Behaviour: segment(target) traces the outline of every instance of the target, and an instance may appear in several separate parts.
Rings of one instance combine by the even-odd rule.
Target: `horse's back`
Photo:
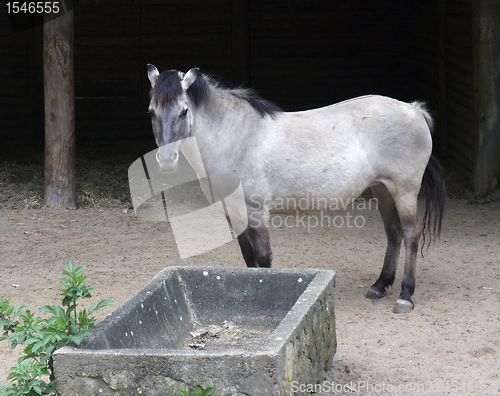
[[[360,127],[363,131],[363,125],[368,125],[373,127],[374,123],[382,128],[384,126],[389,126],[388,123],[393,122],[399,123],[403,122],[407,124],[413,122],[419,123],[427,118],[428,114],[425,108],[422,104],[417,102],[409,103],[400,101],[389,97],[377,95],[365,95],[340,102],[330,105],[314,109],[302,111],[284,113],[284,117],[288,117],[296,121],[302,119],[314,120],[316,118],[324,118],[325,120],[338,121],[347,120],[353,126]]]
[[[321,108],[297,112],[284,113],[282,117],[281,132],[295,146],[304,145],[308,147],[315,146],[320,152],[324,149],[348,150],[355,146],[362,154],[368,155],[374,151],[380,152],[387,151],[393,154],[411,152],[416,150],[430,153],[432,144],[431,137],[432,119],[421,103],[407,103],[383,96],[373,95],[368,95],[351,99]]]
[[[367,95],[313,110],[284,113],[276,117],[274,131],[274,149],[272,155],[267,157],[279,171],[281,185],[291,190],[297,189],[301,186],[320,186],[324,192],[341,195],[360,192],[372,184],[382,180],[395,179],[402,174],[410,174],[423,172],[429,158],[432,146],[430,131],[424,115],[425,110],[416,105],[381,96]]]

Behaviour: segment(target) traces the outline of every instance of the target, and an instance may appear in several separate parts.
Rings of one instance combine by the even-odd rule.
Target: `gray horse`
[[[387,97],[371,95],[356,98],[322,108],[297,112],[286,112],[247,89],[230,89],[222,87],[219,82],[192,69],[187,72],[165,71],[160,74],[155,66],[148,64],[148,76],[152,87],[149,111],[158,148],[157,161],[163,171],[176,171],[180,150],[199,174],[228,174],[237,176],[241,181],[245,195],[249,228],[237,237],[244,259],[248,267],[271,267],[272,255],[268,229],[269,213],[277,212],[286,213],[290,208],[283,204],[313,196],[317,201],[332,198],[345,202],[357,197],[368,187],[372,190],[384,223],[388,243],[381,275],[365,295],[372,300],[385,296],[387,288],[393,284],[402,240],[406,249],[404,273],[401,293],[396,302],[394,313],[410,312],[414,306],[411,297],[414,291],[416,261],[421,234],[427,230],[432,238],[440,232],[446,193],[436,160],[431,157],[433,120],[421,102],[405,103]],[[423,183],[426,191],[426,210],[422,227],[417,218],[417,196]],[[205,169],[200,169],[199,158],[183,146],[184,139],[195,136]]]

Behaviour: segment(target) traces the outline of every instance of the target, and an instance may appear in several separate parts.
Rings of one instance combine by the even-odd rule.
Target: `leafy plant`
[[[179,391],[180,394],[184,396],[206,396],[211,395],[215,388],[211,387],[204,389],[200,386],[198,385],[194,387],[194,392],[195,393],[191,394],[187,391]]]
[[[84,267],[75,268],[74,264],[70,262],[67,269],[61,272],[67,278],[58,278],[64,287],[59,290],[62,297],[62,306],[55,304],[51,306],[47,305],[42,306],[38,310],[49,314],[49,317],[41,317],[30,311],[27,306],[13,307],[9,299],[0,301],[0,326],[3,330],[0,341],[9,340],[12,349],[19,345],[23,345],[24,355],[19,358],[16,365],[10,369],[10,373],[7,378],[9,385],[0,385],[0,396],[41,395],[56,395],[56,385],[53,367],[53,355],[56,350],[69,343],[80,344],[85,336],[89,334],[88,330],[95,325],[96,319],[90,315],[97,310],[115,303],[108,299],[100,301],[97,305],[81,310],[77,310],[78,300],[90,298],[95,285],[85,286],[83,283],[87,277],[83,274]]]

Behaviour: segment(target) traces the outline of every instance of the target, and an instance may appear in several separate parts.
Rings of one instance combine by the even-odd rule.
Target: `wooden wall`
[[[355,7],[347,0],[290,1],[286,0],[169,0],[80,0],[74,12],[75,40],[75,97],[77,139],[105,139],[150,136],[150,126],[146,114],[149,86],[146,76],[146,63],[153,63],[161,70],[172,68],[184,70],[194,67],[237,85],[242,84],[256,88],[263,96],[276,102],[286,110],[306,109],[332,103],[358,95],[378,93],[406,100],[412,99],[408,70],[409,36],[407,2],[358,0]],[[9,102],[8,95],[21,87],[30,99],[42,88],[43,82],[34,80],[36,41],[37,34],[32,30],[6,36],[6,44],[1,50],[9,54],[8,73],[2,71],[0,78],[6,88],[1,100]],[[13,102],[10,112],[14,128],[7,127],[7,117],[2,122],[1,134],[33,135],[34,119],[29,112],[20,115]],[[22,95],[13,94],[14,101],[22,101]],[[43,139],[43,127],[37,134]]]
[[[476,138],[474,182],[474,193],[478,196],[483,196],[496,188],[500,188],[500,2],[496,0],[473,0],[473,38],[474,92],[475,134]]]
[[[229,0],[214,0],[209,2],[201,0],[172,0],[167,2],[159,0],[113,0],[96,4],[91,0],[81,0],[75,11],[75,63],[77,135],[90,139],[115,138],[131,138],[151,135],[149,119],[146,115],[149,90],[150,86],[146,76],[146,63],[153,63],[161,70],[168,68],[184,69],[197,66],[210,72],[214,69],[226,75],[230,75],[231,35],[231,9]]]
[[[408,2],[400,1],[344,0],[293,1],[285,0],[252,0],[250,9],[251,23],[250,42],[251,64],[251,84],[287,110],[305,109],[333,103],[345,99],[364,94],[377,93],[407,99],[411,96],[408,69],[409,40],[408,15]]]
[[[6,11],[3,4],[0,8],[0,137],[4,139],[32,139],[34,126],[35,86],[34,53],[34,35],[32,29],[21,31],[13,34]]]
[[[209,73],[214,73],[229,81],[232,73],[231,46],[231,0],[171,0],[167,2],[159,0],[80,0],[74,11],[75,48],[74,55],[76,129],[77,140],[137,138],[151,135],[149,119],[146,114],[149,88],[149,83],[146,76],[146,63],[154,63],[162,70],[166,68],[176,68],[184,70],[196,66]],[[5,139],[23,139],[43,141],[43,84],[41,54],[41,26],[13,33],[3,5],[0,10],[0,138]]]
[[[439,117],[440,93],[440,77],[439,73],[440,67],[440,23],[439,2],[435,0],[421,0],[411,2],[410,7],[410,17],[409,21],[410,29],[410,37],[411,47],[410,52],[409,71],[412,75],[413,91],[415,95],[415,99],[425,101],[435,117]]]
[[[475,131],[474,100],[472,33],[472,0],[448,0],[445,5],[445,17],[444,21],[446,28],[445,43],[444,48],[446,88],[446,119],[448,151],[448,157],[455,168],[464,171],[472,185],[474,177],[475,147],[476,143]]]
[[[336,102],[359,95],[376,93],[404,100],[426,100],[436,120],[435,152],[474,182],[478,152],[477,84],[475,80],[474,26],[480,25],[479,17],[474,18],[473,10],[478,9],[477,3],[496,0],[355,0],[80,0],[74,12],[75,52],[76,135],[78,140],[113,139],[151,137],[150,123],[146,114],[149,86],[146,74],[146,63],[153,63],[161,70],[172,68],[184,70],[194,67],[237,85],[243,83],[256,89],[266,98],[274,101],[286,110],[308,109]],[[40,28],[11,34],[4,9],[0,6],[0,137],[10,139],[43,140],[41,54]]]
[[[132,137],[147,126],[141,116],[142,103],[141,98],[142,91],[139,78],[140,68],[140,6],[131,2],[113,0],[99,3],[83,0],[75,7],[74,14],[75,48],[74,55],[76,130],[77,138],[96,139],[115,137]]]
[[[434,139],[436,154],[450,162],[453,167],[466,175],[467,179],[473,184],[476,140],[475,133],[476,126],[474,114],[473,54],[472,43],[472,0],[422,0],[410,4],[411,16],[411,35],[412,49],[411,53],[412,73],[414,73],[415,91],[419,97],[427,101],[436,121],[436,129]]]

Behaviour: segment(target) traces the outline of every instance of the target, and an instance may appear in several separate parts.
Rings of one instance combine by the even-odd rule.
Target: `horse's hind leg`
[[[406,313],[413,310],[414,305],[411,299],[415,288],[415,277],[416,261],[421,230],[417,218],[417,191],[413,194],[406,194],[399,197],[395,197],[395,201],[402,227],[406,252],[405,257],[405,263],[404,274],[401,293],[396,302],[394,309],[394,313]]]
[[[387,188],[382,184],[370,187],[374,196],[377,200],[378,209],[382,217],[387,238],[387,247],[384,260],[383,268],[378,279],[369,289],[366,294],[367,298],[375,300],[384,297],[389,286],[393,284],[395,277],[398,260],[400,252],[401,243],[403,236],[403,232],[397,209],[394,201]]]

